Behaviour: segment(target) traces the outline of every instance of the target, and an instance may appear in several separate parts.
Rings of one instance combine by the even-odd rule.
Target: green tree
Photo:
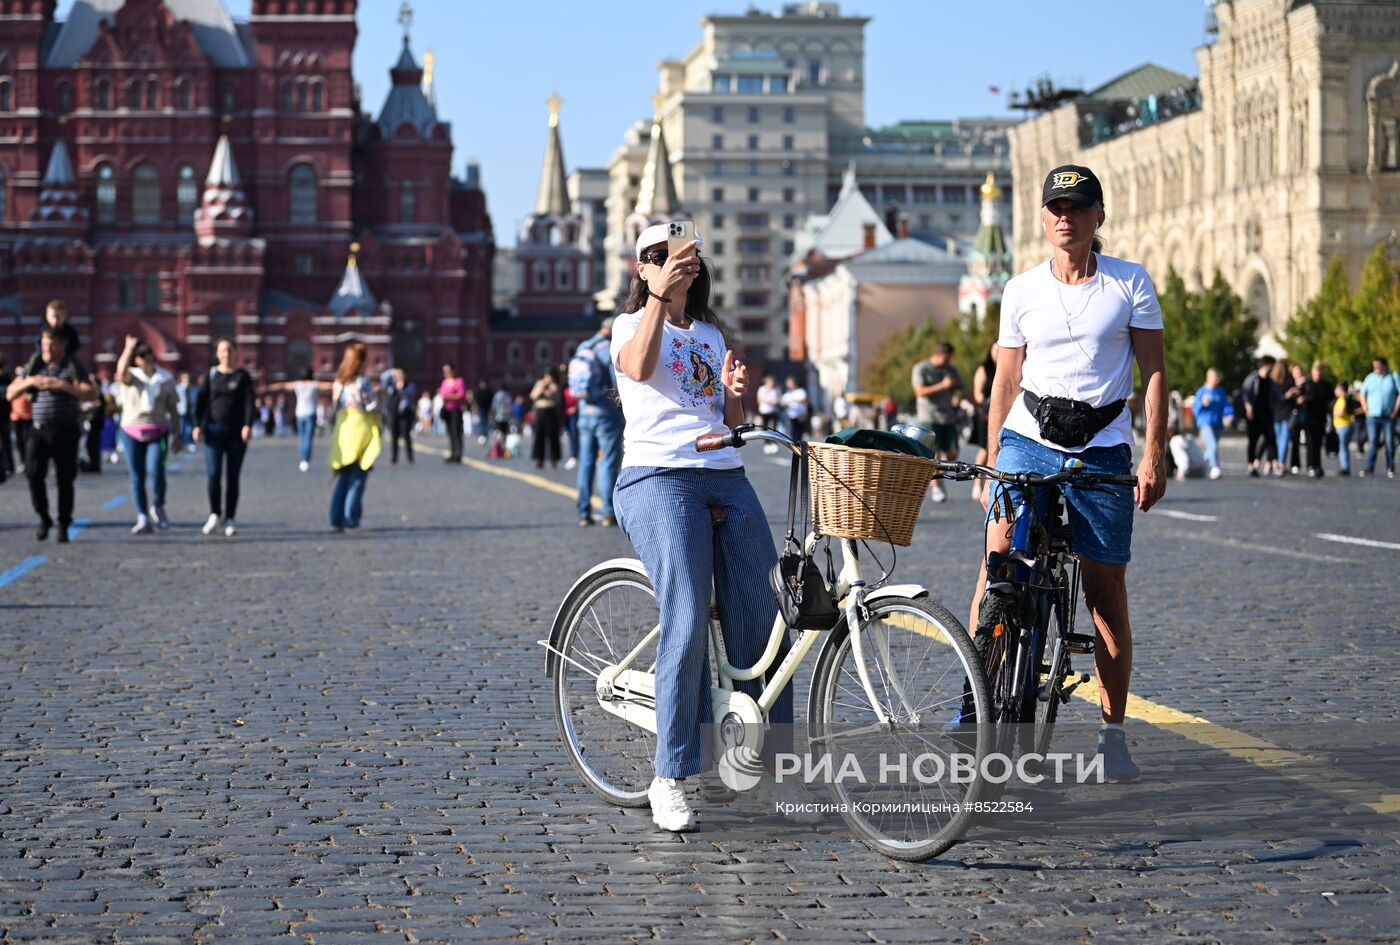
[[[1372,359],[1382,354],[1394,362],[1400,355],[1400,284],[1384,243],[1377,243],[1363,266],[1357,291],[1350,291],[1341,259],[1333,257],[1317,295],[1302,304],[1286,324],[1284,330],[1285,347],[1290,359],[1306,364],[1318,359],[1325,363],[1331,375],[1343,380],[1359,379],[1370,371]]]
[[[949,342],[954,348],[953,362],[969,386],[991,343],[995,341],[999,331],[1000,305],[992,302],[985,316],[962,315],[942,327],[935,327],[931,318],[908,326],[888,336],[878,348],[875,357],[867,365],[861,377],[861,384],[866,392],[892,397],[903,410],[913,410],[915,400],[910,379],[914,365],[932,355],[934,345],[941,341]]]
[[[1169,384],[1179,390],[1192,391],[1204,381],[1206,369],[1213,367],[1220,371],[1226,385],[1239,384],[1252,368],[1258,333],[1258,321],[1249,311],[1217,270],[1211,284],[1200,292],[1190,292],[1174,269],[1168,269],[1164,290],[1159,297],[1162,309],[1165,338],[1166,370]]]

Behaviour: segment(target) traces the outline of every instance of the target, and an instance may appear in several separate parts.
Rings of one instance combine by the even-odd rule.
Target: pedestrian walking
[[[958,412],[954,397],[966,389],[958,369],[950,362],[955,349],[947,342],[938,342],[929,358],[916,364],[912,372],[911,382],[916,399],[916,423],[933,432],[935,458],[956,461],[959,451],[957,421]],[[939,480],[931,482],[930,496],[933,502],[946,502],[946,494]]]
[[[579,402],[579,444],[580,458],[576,482],[576,506],[580,526],[590,526],[596,522],[606,527],[616,526],[614,491],[623,460],[623,413],[617,397],[616,372],[612,351],[614,318],[604,318],[597,333],[579,346],[570,362],[568,376],[569,386]],[[595,521],[592,502],[595,494],[599,501],[599,516]]]
[[[561,393],[564,417],[564,430],[567,437],[569,449],[569,455],[565,462],[564,469],[569,470],[577,469],[579,444],[578,437],[578,418],[579,400],[565,383],[562,388]],[[560,375],[567,378],[567,365]]]
[[[1301,435],[1305,452],[1306,473],[1311,479],[1324,476],[1322,457],[1326,430],[1332,410],[1334,385],[1325,375],[1325,365],[1315,360],[1306,374],[1298,363],[1294,365],[1294,382],[1299,391],[1294,431],[1291,435],[1290,448],[1293,452],[1294,466],[1299,463],[1299,440]]]
[[[1209,479],[1220,479],[1222,474],[1219,458],[1219,441],[1223,431],[1229,404],[1229,396],[1221,384],[1220,372],[1214,368],[1208,368],[1204,383],[1193,396],[1191,404],[1192,410],[1203,445],[1203,458],[1208,470]]]
[[[46,481],[50,461],[54,464],[57,476],[58,516],[56,541],[68,542],[75,504],[74,483],[77,475],[78,447],[81,434],[81,402],[98,396],[86,370],[76,359],[69,356],[64,346],[67,335],[60,327],[50,325],[41,333],[39,365],[10,383],[5,394],[9,400],[32,395],[32,425],[26,438],[25,471],[29,484],[32,506],[40,522],[35,534],[38,540],[45,540],[54,525],[50,512]]]
[[[81,405],[83,419],[82,450],[85,457],[79,464],[80,472],[99,475],[102,471],[103,455],[110,455],[113,463],[117,463],[115,425],[108,431],[108,421],[112,412],[110,394],[111,379],[104,367],[98,367],[94,373],[91,398],[84,401]]]
[[[493,396],[491,402],[491,424],[494,432],[504,439],[510,431],[514,402],[503,381]]]
[[[487,380],[480,380],[474,390],[473,405],[478,414],[476,428],[478,443],[484,445],[491,431],[491,416],[492,390]]]
[[[187,372],[181,371],[178,376],[175,389],[178,412],[180,423],[178,431],[171,431],[178,434],[173,438],[180,443],[187,443],[192,445],[192,434],[194,422],[194,401],[197,391],[191,382],[191,375]]]
[[[777,431],[781,412],[782,391],[778,386],[775,379],[772,375],[768,375],[763,378],[761,386],[756,390],[756,399],[759,418],[759,422],[764,430]],[[765,452],[777,452],[777,444],[765,444]]]
[[[445,426],[449,442],[449,455],[446,461],[452,463],[460,463],[463,453],[463,435],[462,410],[466,395],[465,381],[456,374],[454,366],[447,363],[442,369],[442,381],[439,387],[439,393],[442,397],[441,418]]]
[[[222,523],[226,538],[237,534],[236,517],[240,495],[241,469],[257,417],[252,379],[245,369],[236,365],[236,345],[230,337],[218,339],[215,348],[216,365],[209,371],[196,406],[194,439],[204,447],[210,515],[202,528],[203,535],[211,535]]]
[[[1374,475],[1376,460],[1382,439],[1384,440],[1387,477],[1393,479],[1395,475],[1395,423],[1400,414],[1400,380],[1390,371],[1387,359],[1383,357],[1376,357],[1373,362],[1373,371],[1363,380],[1360,393],[1361,405],[1366,418],[1368,443],[1365,468],[1361,471],[1363,476]]]
[[[299,441],[299,460],[298,467],[301,472],[308,472],[310,468],[315,433],[318,425],[317,409],[320,392],[331,390],[332,385],[327,382],[319,382],[314,379],[313,369],[309,366],[304,367],[299,380],[288,382],[278,382],[267,385],[268,391],[284,391],[289,389],[293,392],[295,423]]]
[[[1346,384],[1339,381],[1334,388],[1334,397],[1331,410],[1332,428],[1337,437],[1339,465],[1339,476],[1351,476],[1351,447],[1356,426],[1356,418],[1360,413],[1360,407],[1356,400],[1352,398]]]
[[[137,514],[131,534],[145,534],[170,527],[165,510],[166,490],[166,463],[169,450],[180,447],[178,396],[173,376],[158,365],[151,346],[129,334],[116,365],[114,390],[120,409],[119,435],[129,472],[132,498]]]
[[[1245,413],[1247,444],[1247,460],[1251,478],[1269,474],[1272,461],[1277,457],[1273,418],[1274,391],[1271,376],[1276,361],[1272,356],[1264,355],[1259,359],[1256,371],[1246,378],[1241,389],[1241,399]]]
[[[996,361],[999,349],[997,344],[993,342],[975,372],[972,384],[973,418],[971,435],[968,440],[970,444],[977,447],[976,463],[985,464],[988,456],[987,421],[990,405],[990,395],[996,372]],[[972,499],[980,503],[982,491],[987,487],[983,480],[974,480],[972,484]]]
[[[431,430],[433,410],[433,397],[426,391],[422,391],[419,396],[417,406],[417,423],[416,432],[420,435],[427,435]]]
[[[1288,362],[1282,358],[1275,362],[1270,372],[1271,388],[1271,408],[1273,420],[1273,432],[1276,458],[1272,468],[1274,476],[1284,476],[1289,470],[1290,458],[1288,454],[1288,446],[1294,403],[1288,398],[1288,393],[1292,386],[1292,373]]]
[[[789,376],[785,381],[785,388],[780,399],[780,403],[789,438],[796,442],[805,440],[810,406],[806,390],[798,383],[796,378]]]
[[[415,419],[415,407],[418,401],[418,391],[416,385],[408,379],[402,369],[394,368],[393,373],[393,392],[388,401],[386,408],[388,412],[391,437],[391,464],[397,464],[400,444],[404,447],[406,463],[414,463],[413,443],[413,430]]]
[[[32,402],[30,394],[26,393],[9,400],[8,407],[10,421],[14,436],[16,455],[15,469],[22,472],[27,454],[27,445],[32,426]],[[26,377],[26,369],[22,366],[16,368],[13,377],[6,380],[7,389],[10,381]]]
[[[653,779],[648,792],[654,822],[665,831],[693,831],[696,819],[686,797],[684,779],[701,773],[705,725],[712,720],[706,655],[711,599],[716,599],[727,652],[734,665],[751,666],[762,654],[774,624],[777,605],[766,581],[778,558],[765,515],[734,448],[696,453],[696,436],[745,423],[742,399],[748,385],[747,367],[733,353],[710,305],[710,277],[690,242],[670,257],[665,223],[644,229],[634,248],[641,268],[613,329],[618,389],[626,421],[622,471],[614,497],[620,522],[652,578],[660,614],[660,638],[656,648],[656,742]],[[792,722],[792,685],[787,685],[769,712],[775,735]],[[739,683],[740,689],[756,698],[762,680]],[[712,509],[724,510],[724,526],[715,528]],[[777,660],[781,663],[788,647],[785,631]],[[796,790],[788,778],[775,792]]]
[[[530,398],[534,420],[533,427],[532,458],[538,468],[542,468],[547,459],[552,467],[558,467],[561,455],[562,396],[557,368],[549,367],[532,387]]]
[[[1003,292],[997,369],[989,413],[989,440],[995,468],[1007,472],[1058,473],[1073,458],[1088,472],[1130,474],[1132,467],[1133,430],[1126,400],[1133,394],[1135,361],[1143,384],[1147,430],[1135,488],[1062,489],[1075,552],[1080,559],[1084,595],[1098,636],[1094,654],[1100,692],[1101,726],[1098,749],[1107,781],[1134,781],[1140,773],[1129,752],[1123,726],[1129,692],[1133,650],[1126,579],[1135,509],[1150,510],[1166,492],[1167,387],[1162,312],[1152,283],[1143,266],[1103,254],[1095,232],[1105,219],[1103,190],[1095,174],[1086,167],[1068,165],[1053,169],[1043,183],[1040,221],[1053,253],[1050,260],[1011,279]],[[1011,531],[997,511],[1003,503],[993,500],[1007,487],[996,486],[987,497],[986,551],[1008,552]],[[979,635],[992,633],[977,623],[987,577],[985,554],[980,568],[971,623]]]
[[[357,341],[347,348],[336,375],[332,398],[336,411],[330,446],[329,463],[335,474],[330,503],[330,525],[335,532],[358,528],[361,522],[363,503],[369,475],[382,447],[379,405],[372,385],[365,373],[367,346]]]

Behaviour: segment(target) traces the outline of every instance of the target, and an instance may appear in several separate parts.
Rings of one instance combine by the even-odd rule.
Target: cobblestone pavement
[[[298,474],[291,440],[256,442],[248,459],[237,538],[205,537],[202,459],[186,456],[170,478],[170,533],[131,537],[125,472],[117,467],[79,481],[79,514],[91,520],[70,545],[36,545],[22,480],[0,487],[0,647],[0,942],[452,942],[500,940],[942,942],[1385,942],[1397,940],[1400,849],[1393,819],[1358,821],[1325,793],[1298,786],[1314,821],[1251,805],[1247,782],[1221,793],[1252,826],[1186,839],[1085,829],[1039,837],[978,830],[936,863],[899,864],[872,853],[837,825],[786,828],[754,809],[758,829],[663,836],[644,813],[610,808],[585,789],[559,748],[538,640],[572,578],[598,560],[631,552],[618,530],[577,529],[570,499],[420,452],[417,466],[381,464],[370,479],[363,530],[342,537],[326,528],[327,474]],[[1319,539],[1319,533],[1397,543],[1400,481],[1246,480],[1236,467],[1224,481],[1173,484],[1161,512],[1139,517],[1131,579],[1137,647],[1135,693],[1243,732],[1290,720],[1302,723],[1358,719],[1394,729],[1399,549]],[[945,506],[928,506],[913,548],[900,551],[899,572],[965,614],[976,562],[977,511],[960,485]],[[1173,757],[1151,755],[1142,785],[1092,788],[1111,810],[1151,807],[1171,794]],[[786,469],[754,449],[746,459],[777,529]]]

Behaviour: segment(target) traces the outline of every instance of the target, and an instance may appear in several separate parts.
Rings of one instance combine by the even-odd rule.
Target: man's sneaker
[[[947,496],[945,491],[939,483],[935,482],[930,486],[930,494],[931,500],[935,503],[941,503],[947,501]]]
[[[822,821],[822,814],[817,808],[818,802],[800,781],[788,777],[780,783],[766,772],[753,793],[767,811],[780,814],[792,822],[802,824],[815,824]]]
[[[145,514],[139,514],[135,524],[131,530],[131,534],[147,534],[152,533],[154,529],[150,521]]]
[[[36,529],[35,535],[37,540],[42,541],[46,540],[53,525],[52,521],[42,519]]]
[[[1260,478],[1260,472],[1258,468],[1251,468],[1249,471],[1249,477],[1254,478]]]
[[[590,515],[582,515],[579,519],[579,527],[586,527],[594,525],[595,523],[593,519]]]
[[[1367,469],[1363,469],[1359,471],[1358,477],[1363,479],[1374,475],[1373,470]]]
[[[56,533],[56,541],[59,543],[68,543],[70,539],[69,534],[69,524],[60,522],[57,526]]]
[[[695,830],[695,816],[687,801],[680,781],[672,778],[655,777],[649,787],[648,796],[651,805],[654,823],[662,829],[673,832],[686,832]]]
[[[1217,466],[1210,468],[1209,475],[1210,480],[1217,480],[1221,478],[1223,474],[1221,468]]]
[[[601,526],[606,528],[618,526],[617,519],[612,515],[602,515],[598,521]]]
[[[207,519],[201,530],[204,535],[211,535],[218,528],[220,521],[220,516],[214,512]]]
[[[565,462],[563,467],[567,470],[572,470],[576,468],[578,464],[577,458],[570,456]]]
[[[299,471],[304,473],[309,471],[310,466],[309,461],[303,460],[299,462]]]
[[[232,519],[226,521],[224,529],[224,535],[227,537],[235,537],[237,530],[235,523]]]
[[[1391,469],[1387,469],[1387,478],[1393,480],[1395,477],[1395,470]]]
[[[1104,776],[1106,781],[1118,783],[1137,781],[1141,773],[1140,768],[1133,762],[1127,745],[1125,732],[1121,729],[1107,729],[1100,732],[1097,753],[1104,758]]]
[[[156,506],[152,506],[149,511],[150,518],[157,529],[164,530],[168,529],[170,524],[167,516],[163,507]]]

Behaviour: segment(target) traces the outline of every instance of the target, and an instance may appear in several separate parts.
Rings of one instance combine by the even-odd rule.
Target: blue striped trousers
[[[768,577],[778,558],[764,512],[743,469],[721,470],[691,468],[625,467],[614,489],[614,507],[621,527],[632,542],[655,587],[661,616],[656,673],[657,744],[654,770],[659,777],[681,778],[702,772],[706,747],[702,726],[712,722],[707,636],[711,591],[718,606],[729,663],[742,669],[756,662],[766,647],[778,607]],[[771,724],[789,726],[793,718],[793,691],[789,683],[769,714]],[[735,686],[756,699],[762,688],[757,680]],[[712,523],[710,506],[723,507],[727,520],[716,528]],[[777,667],[790,644],[786,632]]]

